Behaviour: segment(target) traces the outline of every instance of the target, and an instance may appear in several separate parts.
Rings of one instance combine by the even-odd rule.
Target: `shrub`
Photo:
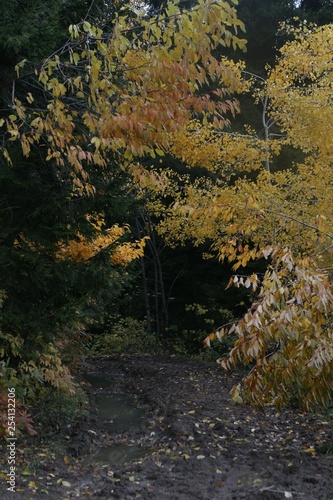
[[[146,328],[146,322],[129,317],[126,318],[116,317],[110,327],[110,330],[99,335],[95,334],[93,338],[91,349],[95,355],[108,354],[145,354],[160,351],[161,347],[154,334],[148,335]]]
[[[80,387],[74,386],[70,391],[67,389],[58,389],[48,386],[44,386],[35,402],[34,415],[35,419],[43,429],[43,433],[47,434],[49,432],[60,431],[62,427],[66,426],[73,425],[84,416],[88,414],[88,401],[86,393]]]

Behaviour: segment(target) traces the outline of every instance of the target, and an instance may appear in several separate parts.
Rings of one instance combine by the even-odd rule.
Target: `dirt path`
[[[256,412],[248,406],[232,405],[228,393],[235,380],[234,376],[224,376],[216,366],[170,357],[130,357],[88,360],[86,370],[97,375],[110,375],[117,383],[104,391],[131,394],[146,415],[141,429],[109,435],[98,431],[98,422],[93,414],[85,424],[85,428],[74,430],[68,444],[68,459],[56,457],[43,461],[42,457],[34,475],[19,477],[17,493],[7,495],[2,484],[0,498],[49,498],[60,499],[75,498],[183,500],[281,499],[288,498],[307,500],[333,500],[333,455],[318,452],[322,444],[331,440],[332,422],[291,410],[279,415],[271,408],[264,414]],[[75,450],[96,450],[103,444],[115,445],[126,442],[147,449],[147,455],[124,465],[95,466],[90,459],[75,456]],[[92,390],[93,398],[99,390]]]

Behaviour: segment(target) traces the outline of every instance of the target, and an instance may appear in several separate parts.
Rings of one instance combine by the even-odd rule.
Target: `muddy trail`
[[[0,498],[31,499],[39,498],[66,499],[72,498],[201,500],[276,499],[333,500],[333,455],[330,448],[332,441],[332,423],[327,416],[307,415],[293,409],[287,409],[280,415],[271,407],[264,414],[244,405],[231,405],[229,390],[237,380],[237,375],[224,375],[216,365],[174,357],[131,357],[88,359],[80,376],[91,398],[93,411],[77,425],[62,430],[66,444],[66,452],[50,454],[42,440],[31,439],[28,443],[17,445],[18,472],[15,493],[6,491],[5,473],[1,474]],[[107,407],[114,404],[116,409],[108,413]]]

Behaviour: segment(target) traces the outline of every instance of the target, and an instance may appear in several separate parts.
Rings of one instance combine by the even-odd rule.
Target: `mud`
[[[21,458],[15,495],[6,491],[3,476],[0,491],[0,498],[41,498],[64,499],[75,498],[185,500],[229,500],[250,499],[269,500],[291,498],[306,500],[333,500],[332,417],[315,414],[310,416],[290,407],[279,415],[274,408],[268,408],[264,414],[246,405],[232,405],[228,391],[238,381],[238,375],[224,375],[216,365],[174,357],[142,357],[88,359],[81,374],[83,382],[86,374],[112,380],[112,384],[95,387],[86,384],[92,403],[91,415],[82,421],[78,427],[68,431],[66,456],[37,456],[34,473],[23,474],[33,450],[28,444]],[[109,394],[126,394],[143,416],[141,424],[123,431],[105,430],[101,418],[96,409],[96,400]],[[106,448],[106,455],[99,458],[99,452]],[[33,451],[38,455],[38,448]]]

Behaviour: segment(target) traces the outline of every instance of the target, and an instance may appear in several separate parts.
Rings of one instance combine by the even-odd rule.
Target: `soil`
[[[263,413],[245,405],[232,405],[228,391],[237,381],[238,375],[225,375],[216,365],[175,357],[108,357],[87,360],[84,371],[97,376],[110,376],[115,382],[110,386],[99,389],[86,385],[93,404],[101,393],[126,394],[134,397],[136,406],[142,409],[144,417],[140,428],[109,434],[104,430],[95,409],[77,424],[60,430],[65,443],[65,452],[51,452],[40,436],[17,444],[18,470],[15,493],[6,491],[5,473],[1,474],[0,498],[31,499],[41,498],[60,499],[77,498],[179,500],[229,500],[250,499],[269,500],[290,498],[306,500],[333,500],[332,417],[305,414],[291,407],[278,414],[274,408],[269,408]],[[107,445],[111,448],[132,443],[140,453],[126,463],[98,464],[94,458],[101,447]]]

